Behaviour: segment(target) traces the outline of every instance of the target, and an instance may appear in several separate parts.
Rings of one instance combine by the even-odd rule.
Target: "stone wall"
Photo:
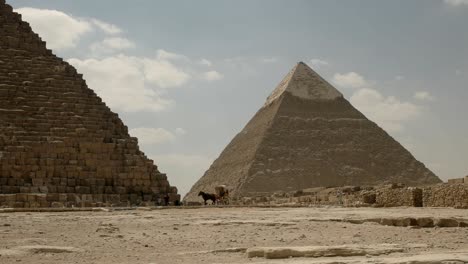
[[[376,205],[383,207],[396,207],[401,206],[418,207],[422,207],[423,203],[422,194],[423,192],[421,188],[412,187],[404,188],[391,188],[393,187],[389,187],[376,190]]]
[[[155,164],[140,151],[137,139],[130,136],[127,128],[117,114],[112,112],[106,105],[86,83],[76,69],[52,53],[38,35],[34,33],[28,23],[21,20],[21,15],[14,13],[11,6],[0,0],[0,206],[17,207],[60,206],[90,206],[100,204],[117,205],[121,204],[160,203],[166,196],[173,202],[180,200],[176,187],[171,187],[165,174],[160,172]]]
[[[423,202],[424,206],[429,207],[447,207],[464,208],[468,208],[468,184],[440,184],[438,185],[428,186],[423,189]]]
[[[465,180],[464,178],[456,178],[452,179],[449,179],[448,182],[450,184],[462,184],[466,181]]]
[[[362,206],[385,207],[397,207],[401,206],[414,207],[445,207],[468,208],[468,185],[464,184],[442,184],[420,187],[409,187],[399,184],[390,184],[390,185],[371,187],[351,187],[329,188],[317,188],[287,193],[276,193],[273,195],[266,196],[260,195],[252,197],[243,197],[233,201],[234,204],[243,205],[276,206],[318,206],[323,205],[340,206],[357,207]]]

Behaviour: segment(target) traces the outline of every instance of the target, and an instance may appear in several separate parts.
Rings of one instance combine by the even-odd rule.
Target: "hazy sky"
[[[42,37],[56,54],[66,59],[82,73],[88,84],[129,125],[131,135],[138,136],[142,150],[169,176],[170,182],[185,194],[234,136],[263,104],[267,96],[296,62],[304,61],[340,90],[352,104],[385,129],[442,179],[465,176],[468,172],[468,29],[468,0],[403,0],[381,1],[370,0],[276,1],[272,0],[240,1],[191,1],[41,0],[7,0]]]

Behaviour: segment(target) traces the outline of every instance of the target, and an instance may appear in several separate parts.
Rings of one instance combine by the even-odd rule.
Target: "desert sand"
[[[287,208],[219,208],[207,206],[203,208],[153,209],[141,208],[126,210],[61,212],[0,212],[0,263],[172,263],[385,263],[468,263],[468,227],[431,227],[427,228],[390,226],[380,224],[393,220],[399,223],[410,217],[417,219],[455,219],[459,222],[468,221],[468,211],[444,208]],[[449,260],[459,262],[443,262]]]

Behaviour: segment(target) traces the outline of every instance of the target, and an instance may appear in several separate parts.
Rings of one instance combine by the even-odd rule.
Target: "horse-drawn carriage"
[[[218,203],[227,205],[228,203],[229,205],[229,191],[226,185],[219,185],[215,187],[215,192],[217,196],[218,200]]]
[[[212,204],[221,204],[225,205],[229,204],[229,191],[226,185],[219,185],[215,187],[215,192],[214,194],[210,193],[206,193],[202,191],[199,192],[198,196],[201,196],[204,201],[205,206],[206,205],[208,200],[212,200]]]

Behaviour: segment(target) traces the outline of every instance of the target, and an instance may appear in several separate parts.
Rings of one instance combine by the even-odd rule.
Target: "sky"
[[[48,47],[82,72],[88,84],[127,125],[132,136],[138,137],[141,149],[158,165],[160,171],[167,173],[171,184],[177,186],[182,196],[199,179],[230,141],[264,103],[268,95],[298,61],[305,62],[341,91],[356,108],[382,127],[443,180],[462,177],[468,174],[468,56],[468,0],[394,0],[390,1],[356,0],[287,1],[272,0],[238,1],[216,0],[137,1],[97,0],[7,0],[46,42]]]

